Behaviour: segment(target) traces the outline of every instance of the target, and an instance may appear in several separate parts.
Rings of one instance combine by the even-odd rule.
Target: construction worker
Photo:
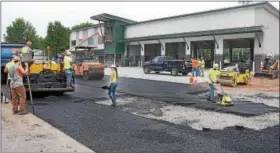
[[[20,51],[21,54],[25,53],[29,53],[32,52],[31,45],[32,47],[32,42],[31,41],[27,41],[26,46],[21,48]]]
[[[193,58],[192,61],[192,75],[197,77],[198,75],[198,69],[199,63],[197,59],[195,58]]]
[[[200,76],[204,77],[204,74],[205,62],[203,57],[201,57],[199,61],[200,72]]]
[[[22,115],[27,114],[26,105],[26,91],[23,84],[23,75],[27,74],[28,72],[28,65],[25,66],[25,70],[21,65],[20,57],[16,56],[14,58],[14,65],[9,68],[8,71],[11,77],[11,81],[10,85],[12,98],[11,103],[12,101],[13,110],[13,114],[15,114],[19,113],[19,115]],[[18,104],[20,108],[18,111]]]
[[[8,72],[8,69],[14,65],[14,56],[10,59],[10,63],[9,61],[5,66],[4,72],[7,73],[7,87],[10,89],[11,76],[10,75]],[[8,100],[7,102],[5,97],[5,103],[8,103]],[[10,91],[11,93],[11,90]]]
[[[115,94],[117,86],[118,74],[118,70],[116,66],[114,65],[112,65],[111,68],[111,73],[108,85],[107,86],[109,89],[109,93],[108,91],[109,97],[110,97],[112,101],[112,105],[110,106],[116,107],[116,96]]]
[[[21,48],[20,51],[20,56],[22,59],[22,55],[28,53],[32,53],[32,58],[33,60],[34,53],[33,53],[31,48],[32,44],[32,42],[31,41],[27,41],[26,44],[26,46]],[[25,66],[25,64],[23,63],[21,63],[24,68]],[[29,69],[30,67],[32,63],[30,63],[29,65]]]
[[[214,95],[215,83],[217,83],[217,77],[220,75],[219,66],[218,64],[214,64],[213,68],[209,70],[208,75],[209,91],[208,100],[214,102]]]
[[[73,70],[72,65],[72,60],[71,53],[70,51],[66,51],[66,54],[65,54],[63,62],[64,66],[64,70],[66,75],[67,83],[67,88],[71,87],[72,85],[71,83]]]

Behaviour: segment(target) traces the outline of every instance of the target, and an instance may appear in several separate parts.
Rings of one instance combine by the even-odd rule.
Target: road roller
[[[249,66],[248,66],[244,63],[239,63],[234,66],[229,66],[221,70],[220,77],[219,75],[218,81],[222,86],[226,86],[235,87],[240,84],[247,85],[251,82],[251,76]]]

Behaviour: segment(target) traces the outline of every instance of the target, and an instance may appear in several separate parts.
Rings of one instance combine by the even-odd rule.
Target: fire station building
[[[90,17],[91,19],[103,22],[104,48],[104,56],[111,57],[106,61],[112,61],[119,65],[123,65],[123,60],[126,59],[129,61],[129,66],[141,66],[141,63],[153,59],[155,56],[164,55],[172,56],[178,59],[184,59],[188,60],[194,57],[204,57],[206,63],[206,67],[212,67],[213,63],[221,63],[222,65],[229,62],[248,61],[255,61],[255,66],[258,67],[261,61],[267,53],[273,53],[277,59],[279,56],[279,10],[267,2],[265,2],[213,10],[169,17],[139,22],[134,21],[107,14],[102,14]]]

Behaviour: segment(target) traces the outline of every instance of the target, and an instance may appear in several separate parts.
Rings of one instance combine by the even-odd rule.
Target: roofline
[[[77,32],[83,30],[87,30],[91,28],[95,28],[100,26],[99,24],[94,24],[91,26],[85,27],[73,30],[70,31],[73,32]],[[101,27],[102,26],[104,26],[104,23],[101,23]]]
[[[172,39],[181,38],[196,37],[205,36],[218,35],[237,34],[243,33],[262,32],[263,25],[259,26],[243,27],[232,28],[224,29],[211,30],[203,31],[198,31],[183,33],[168,34],[162,35],[157,35],[141,37],[128,38],[122,41],[123,42],[128,42],[147,41],[153,40]]]
[[[25,43],[6,43],[2,42],[1,44],[1,48],[3,46],[4,47],[8,47],[6,46],[10,47],[9,46],[21,47],[25,46]]]
[[[98,15],[92,16],[89,18],[93,20],[101,21],[106,22],[104,21],[107,20],[109,20],[107,19],[105,18],[107,18],[109,18],[110,21],[110,19],[111,18],[114,18],[112,19],[111,20],[113,20],[120,21],[125,23],[128,24],[137,23],[136,21],[132,20],[117,16],[105,13],[103,13]],[[104,20],[97,19],[101,17],[105,19],[105,20]]]
[[[226,11],[238,9],[243,8],[247,8],[259,6],[263,6],[268,5],[274,9],[278,10],[276,9],[278,8],[276,8],[268,2],[259,2],[261,3],[257,3],[245,5],[238,5],[238,6],[222,8],[218,9],[203,11],[192,13],[185,14],[174,16],[167,17],[155,19],[143,21],[139,22],[126,25],[124,26],[129,26],[133,25],[142,24],[146,23],[159,21],[171,19],[185,17],[199,15],[212,13]],[[279,13],[279,10],[278,11]]]

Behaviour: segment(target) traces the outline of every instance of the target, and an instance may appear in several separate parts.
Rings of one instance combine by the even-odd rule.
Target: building
[[[279,55],[279,10],[267,2],[266,2],[219,9],[175,16],[139,22],[137,22],[107,14],[92,16],[91,19],[103,22],[105,27],[105,37],[109,36],[113,38],[108,41],[104,41],[105,44],[104,53],[114,55],[115,59],[127,57],[130,61],[130,65],[135,66],[141,66],[141,63],[151,60],[156,56],[163,55],[173,56],[180,59],[190,59],[204,56],[206,63],[206,67],[212,67],[213,63],[221,63],[222,66],[225,62],[251,61],[255,61],[255,67],[259,67],[261,61],[267,53],[273,53],[278,59]]]
[[[71,31],[70,38],[70,48],[76,45],[77,45],[87,38],[91,36],[97,32],[99,33],[103,33],[100,31],[104,31],[104,25],[102,24],[97,24],[90,27],[88,27]],[[83,43],[79,45],[80,47],[81,48],[90,48],[94,51],[95,55],[99,58],[101,62],[104,62],[104,44],[101,37],[93,37],[88,40],[84,41]],[[87,49],[82,49],[78,49],[75,53],[73,58],[76,59],[76,56],[82,56],[87,54]]]

